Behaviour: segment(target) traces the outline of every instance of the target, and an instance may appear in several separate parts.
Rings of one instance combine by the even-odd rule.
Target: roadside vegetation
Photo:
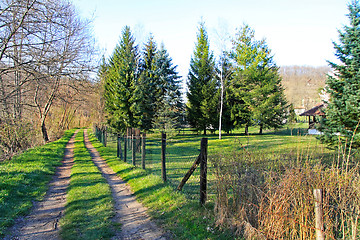
[[[70,185],[67,194],[67,202],[64,217],[60,220],[61,228],[61,235],[63,239],[72,240],[87,239],[85,240],[96,239],[108,239],[114,234],[113,229],[113,224],[110,218],[114,216],[113,207],[113,202],[110,188],[105,179],[103,178],[101,173],[94,164],[88,151],[85,146],[83,139],[83,131],[79,131],[76,136],[75,140],[74,159],[74,164],[71,170],[71,176]]]
[[[65,131],[64,137],[54,142],[32,149],[26,151],[20,155],[15,156],[10,160],[0,162],[0,238],[6,233],[6,229],[14,223],[15,219],[28,213],[33,205],[33,201],[38,201],[43,198],[48,188],[48,184],[52,176],[55,172],[56,167],[60,165],[63,158],[66,144],[74,133],[75,130]]]
[[[322,205],[324,213],[324,237],[331,239],[358,239],[360,235],[359,231],[360,197],[359,153],[344,148],[326,155],[317,153],[316,149],[310,149],[300,154],[290,154],[282,149],[281,154],[272,159],[262,152],[256,152],[245,149],[241,151],[225,152],[212,156],[210,168],[215,178],[215,215],[217,219],[217,224],[226,228],[231,228],[247,239],[315,239],[315,232],[314,189],[323,189]]]

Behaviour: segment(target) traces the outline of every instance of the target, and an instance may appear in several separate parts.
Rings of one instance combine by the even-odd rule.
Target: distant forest
[[[324,88],[327,75],[331,71],[330,67],[326,66],[315,67],[311,66],[281,66],[279,70],[280,74],[282,78],[282,84],[285,90],[284,92],[289,103],[292,103],[295,108],[300,107],[305,107],[306,110],[311,108],[321,101],[319,94],[322,88]]]

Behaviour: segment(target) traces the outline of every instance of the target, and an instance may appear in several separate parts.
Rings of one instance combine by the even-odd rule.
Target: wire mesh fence
[[[167,137],[166,139],[162,139],[160,134],[150,134],[146,135],[137,131],[131,131],[126,134],[108,133],[105,128],[101,128],[95,127],[94,131],[97,138],[101,142],[106,146],[112,149],[116,149],[117,157],[122,160],[135,166],[146,169],[150,173],[157,175],[162,176],[163,167],[162,166],[162,141],[165,140],[165,154],[166,176],[166,181],[175,188],[176,188],[190,168],[200,153],[200,138],[187,138]],[[182,191],[191,199],[199,199],[200,170],[196,170],[187,182]]]

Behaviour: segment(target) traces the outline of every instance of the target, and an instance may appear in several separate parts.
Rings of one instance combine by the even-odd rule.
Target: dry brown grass
[[[306,156],[305,161],[299,161],[299,157],[295,156],[293,161],[287,157],[287,161],[280,164],[285,158],[279,156],[277,163],[271,163],[262,156],[244,151],[226,156],[217,156],[212,159],[216,181],[216,201],[215,208],[218,225],[230,227],[247,239],[315,239],[315,225],[313,189],[322,188],[324,193],[323,200],[325,235],[327,239],[359,239],[360,195],[360,184],[359,165],[355,163],[354,155],[350,159],[348,154],[339,154],[332,166],[326,166],[319,164],[309,164],[316,161]]]

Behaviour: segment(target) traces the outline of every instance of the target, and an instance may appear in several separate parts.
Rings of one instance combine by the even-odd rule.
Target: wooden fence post
[[[161,156],[162,170],[161,168],[162,178],[165,183],[166,181],[166,133],[162,133],[161,144]]]
[[[132,142],[132,163],[135,167],[136,165],[136,138],[133,133],[131,138]]]
[[[315,189],[313,190],[315,205],[315,222],[316,236],[316,240],[325,240],[324,228],[323,215],[323,211],[322,200],[323,198],[322,193],[322,189]]]
[[[124,136],[124,162],[128,161],[127,160],[127,137],[128,137],[126,133]]]
[[[200,171],[200,204],[203,205],[205,204],[207,196],[207,155],[208,139],[206,138],[202,138],[201,143],[201,147],[200,152],[201,150]]]
[[[142,158],[142,168],[145,169],[145,165],[146,153],[146,133],[143,133],[142,136],[142,143],[141,141],[142,146],[141,151],[142,155],[141,160]]]

